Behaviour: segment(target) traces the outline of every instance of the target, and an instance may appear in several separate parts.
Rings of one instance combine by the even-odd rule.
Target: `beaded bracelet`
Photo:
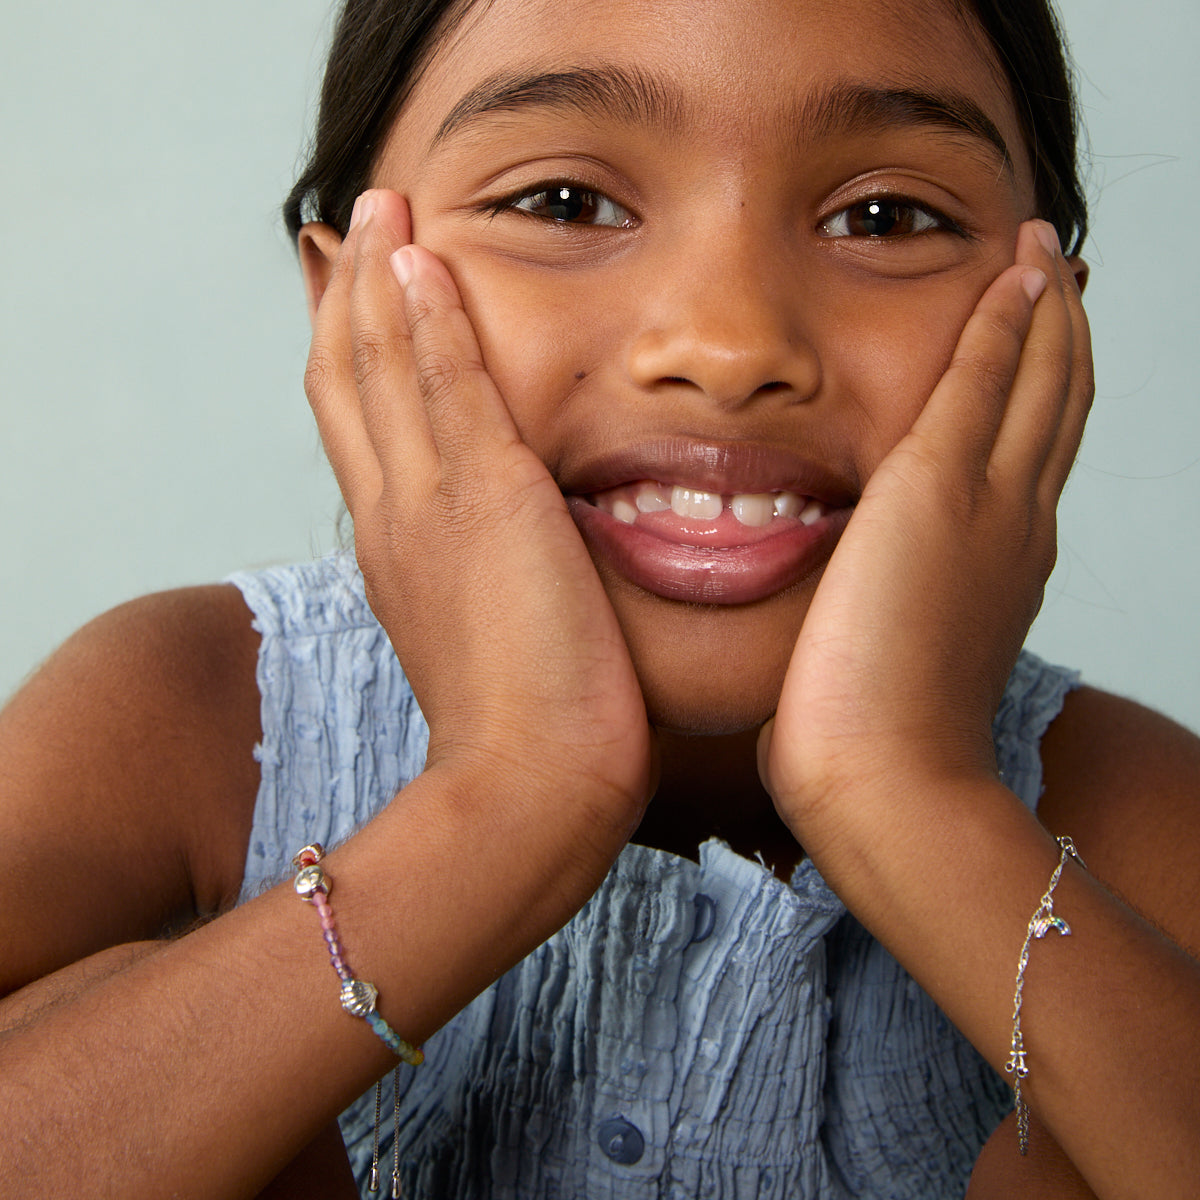
[[[354,978],[347,965],[328,898],[333,882],[319,864],[326,852],[318,842],[302,848],[291,862],[296,874],[293,888],[301,898],[315,905],[320,916],[323,935],[330,951],[331,963],[341,982],[340,1001],[344,1010],[351,1015],[363,1019],[396,1056],[409,1065],[418,1066],[425,1060],[423,1052],[400,1037],[376,1010],[378,990],[372,983]],[[375,1086],[375,1115],[371,1169],[369,1185],[372,1192],[379,1189],[379,1141],[381,1081]],[[391,1195],[395,1198],[401,1197],[399,1170],[399,1109],[394,1107],[393,1119],[395,1131]],[[394,1078],[394,1095],[398,1094],[399,1072],[397,1067]]]
[[[353,977],[346,963],[328,897],[333,883],[319,864],[325,853],[319,842],[303,848],[291,862],[297,872],[294,883],[295,890],[301,898],[315,905],[319,912],[324,937],[329,947],[331,962],[341,982],[340,999],[343,1009],[353,1016],[363,1019],[396,1056],[410,1065],[420,1065],[423,1061],[423,1052],[400,1037],[376,1010],[378,991],[373,984]]]
[[[1052,928],[1064,937],[1072,933],[1067,922],[1053,913],[1053,893],[1058,884],[1068,856],[1073,857],[1086,871],[1086,866],[1070,837],[1059,837],[1060,857],[1049,883],[1029,923],[1018,963],[1014,1001],[1012,1038],[1010,1056],[1005,1068],[1005,1072],[1012,1075],[1018,1130],[1019,1153],[1024,1156],[1028,1151],[1029,1110],[1021,1091],[1021,1083],[1029,1074],[1020,1021],[1025,970],[1028,963],[1031,939],[1043,939]]]

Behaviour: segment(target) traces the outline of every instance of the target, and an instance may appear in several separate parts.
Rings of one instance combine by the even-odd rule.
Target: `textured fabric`
[[[880,944],[845,909],[808,860],[799,865],[789,886],[717,841],[702,846],[699,864],[640,846],[627,846],[596,894],[573,920],[430,1039],[423,1068],[401,1068],[400,1149],[405,1195],[416,1200],[488,1198],[722,1200],[870,1197],[921,1200],[961,1196],[980,1147],[1011,1104],[1007,1087]],[[258,675],[263,702],[262,780],[248,856],[243,897],[280,878],[296,848],[311,840],[343,840],[422,770],[428,732],[385,635],[369,610],[353,560],[343,554],[312,564],[235,576],[262,636]],[[1023,653],[1010,680],[993,728],[1003,779],[1032,808],[1041,792],[1040,739],[1076,677]],[[342,1116],[343,1132],[364,1194],[371,1143],[372,1093]],[[390,1165],[391,1120],[384,1120],[383,1159]],[[385,1080],[384,1113],[391,1114],[391,1076]]]

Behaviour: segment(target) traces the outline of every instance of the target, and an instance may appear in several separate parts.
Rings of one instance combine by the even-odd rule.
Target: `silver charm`
[[[331,889],[329,880],[325,873],[319,865],[314,864],[303,868],[297,873],[294,883],[295,892],[303,899],[310,900],[315,891],[324,891],[327,896]]]
[[[365,980],[351,979],[344,982],[340,991],[340,1000],[344,1010],[354,1016],[362,1018],[375,1010],[378,992],[375,986]]]

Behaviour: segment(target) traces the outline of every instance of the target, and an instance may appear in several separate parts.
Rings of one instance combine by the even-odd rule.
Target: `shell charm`
[[[340,990],[340,1001],[344,1010],[354,1016],[363,1018],[375,1010],[378,992],[375,986],[365,980],[351,979],[345,981]]]

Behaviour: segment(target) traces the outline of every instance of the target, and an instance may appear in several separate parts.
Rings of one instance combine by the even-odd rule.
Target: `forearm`
[[[1200,1069],[1200,969],[1195,962],[1070,862],[1055,893],[1055,911],[1069,921],[1073,936],[1033,941],[1025,982],[1022,1027],[1030,1074],[1022,1087],[1027,1099],[1099,1196],[1184,1196],[1200,1175],[1200,1103],[1193,1083]],[[986,782],[976,786],[902,785],[845,795],[837,817],[811,823],[805,844],[832,886],[999,1071],[1010,1054],[1017,961],[1029,921],[1058,861],[1058,846],[1005,788]]]
[[[34,1022],[55,1007],[71,1004],[86,992],[108,978],[163,950],[168,943],[160,940],[118,945],[95,954],[33,983],[0,1001],[0,1038],[10,1035]],[[326,1126],[268,1186],[260,1195],[259,1200],[291,1197],[304,1189],[324,1197],[354,1200],[358,1194],[336,1120]]]
[[[39,1194],[63,1194],[84,1179],[95,1196],[254,1196],[395,1060],[364,1023],[343,1013],[316,913],[284,885],[47,1009],[0,1042],[0,1119],[6,1132],[3,1177]],[[567,821],[541,819],[527,798],[457,794],[456,786],[424,775],[364,831],[327,857],[333,904],[350,968],[379,987],[381,1013],[405,1038],[418,1043],[568,917],[602,873],[607,848],[562,866]],[[87,1148],[87,1162],[60,1153],[65,1137]]]
[[[1057,1144],[1036,1120],[1030,1120],[1028,1155],[1024,1156],[1014,1153],[1017,1135],[1015,1114],[1010,1114],[988,1140],[975,1165],[965,1200],[1013,1200],[1014,1196],[1026,1200],[1095,1200],[1095,1195]]]
[[[0,1000],[0,1041],[28,1026],[57,1006],[72,1003],[93,987],[151,955],[160,952],[168,944],[164,941],[144,941],[116,945],[67,966],[24,987]]]

